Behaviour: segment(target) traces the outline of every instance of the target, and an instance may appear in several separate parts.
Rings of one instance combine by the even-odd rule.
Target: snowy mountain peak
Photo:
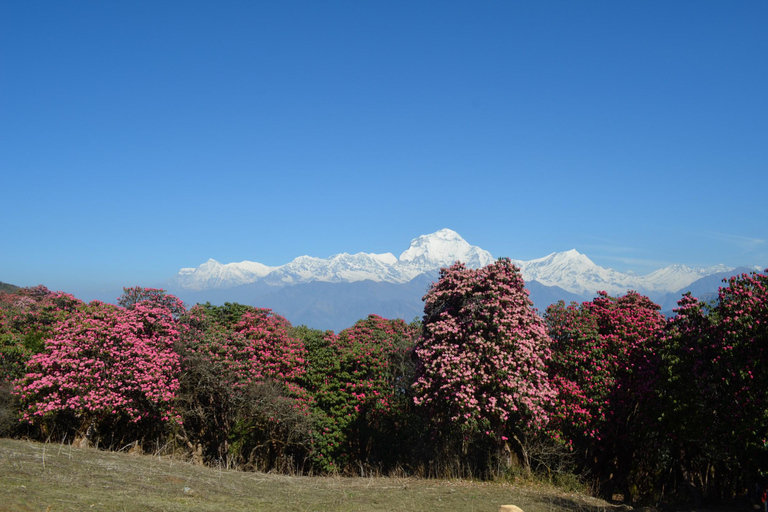
[[[703,268],[691,268],[685,265],[679,264],[673,264],[655,271],[643,277],[645,287],[650,291],[663,291],[667,290],[676,291],[681,289],[706,276],[717,273],[730,271],[734,268],[721,265]]]
[[[400,265],[414,265],[418,267],[433,269],[449,266],[458,260],[473,268],[481,267],[493,262],[493,258],[489,252],[468,243],[455,231],[448,229],[442,229],[432,234],[421,236],[412,240],[409,248],[400,255]]]
[[[526,261],[514,260],[514,263],[520,267],[524,280],[529,281],[534,280],[548,286],[558,286],[572,293],[580,295],[591,294],[599,290],[605,290],[611,293],[623,293],[630,289],[638,289],[635,277],[598,266],[585,255],[574,249],[568,251],[550,254],[542,258]]]
[[[224,288],[252,282],[271,273],[275,268],[255,262],[245,261],[238,263],[222,264],[216,260],[211,258],[196,268],[183,268],[167,283],[170,287],[194,290],[202,290],[212,288]]]

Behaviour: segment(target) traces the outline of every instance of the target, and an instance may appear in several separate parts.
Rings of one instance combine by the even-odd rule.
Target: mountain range
[[[183,268],[163,285],[170,291],[189,303],[206,302],[217,304],[236,302],[269,308],[284,316],[294,324],[304,324],[313,328],[339,330],[372,313],[389,318],[402,318],[408,321],[421,316],[423,309],[422,297],[439,275],[439,269],[460,261],[471,268],[480,268],[496,260],[489,252],[470,244],[453,230],[442,229],[434,233],[413,238],[409,247],[397,257],[390,253],[337,254],[328,258],[301,256],[284,265],[274,267],[251,261],[224,264],[212,259],[195,268]],[[512,260],[520,269],[535,306],[541,310],[557,300],[574,301],[590,300],[600,289],[617,296],[632,290],[647,295],[669,312],[682,294],[689,289],[697,296],[715,293],[722,279],[734,274],[756,270],[760,267],[733,268],[722,265],[704,268],[694,268],[683,265],[672,265],[642,276],[629,272],[625,273],[599,266],[574,249],[530,261]]]

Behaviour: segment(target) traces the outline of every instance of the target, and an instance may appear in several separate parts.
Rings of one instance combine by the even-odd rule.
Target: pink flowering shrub
[[[358,321],[353,327],[343,330],[337,336],[328,331],[312,352],[313,373],[309,377],[309,385],[315,399],[316,429],[313,437],[312,454],[315,467],[325,471],[356,469],[361,465],[381,468],[383,464],[393,464],[397,456],[392,449],[393,444],[405,449],[401,443],[403,434],[398,423],[405,420],[411,381],[410,355],[417,332],[416,327],[401,320],[388,320],[376,315],[370,315],[367,319]]]
[[[15,390],[22,405],[22,419],[28,422],[61,427],[67,417],[78,435],[89,427],[127,423],[137,424],[136,430],[151,424],[177,420],[173,404],[178,385],[179,359],[173,347],[178,335],[170,310],[147,303],[139,303],[129,310],[95,302],[88,305],[81,305],[53,327],[51,337],[45,340],[45,349],[27,362],[27,373],[16,381]]]
[[[0,293],[0,435],[7,435],[21,430],[19,404],[17,397],[13,395],[13,381],[25,374],[27,360],[44,349],[44,340],[51,335],[53,326],[78,306],[82,302],[69,295],[59,292],[51,292],[42,285],[30,288],[21,288],[9,293]]]
[[[31,356],[43,350],[45,338],[49,337],[55,324],[68,315],[83,302],[70,295],[59,292],[51,292],[42,285],[30,288],[22,288],[12,293],[0,293],[0,382],[10,382],[24,374],[26,363]]]
[[[545,316],[552,341],[553,356],[549,365],[552,382],[558,392],[555,421],[567,434],[569,443],[584,441],[586,437],[598,440],[618,434],[612,428],[623,410],[639,392],[649,394],[649,375],[640,372],[650,371],[654,363],[645,362],[653,353],[656,336],[666,323],[659,311],[660,307],[645,297],[634,292],[618,298],[611,297],[602,291],[592,301],[566,306],[562,301],[549,307]]]
[[[465,439],[485,435],[499,451],[513,437],[519,444],[524,434],[540,430],[547,425],[555,393],[549,382],[546,364],[550,357],[550,340],[543,321],[534,310],[519,270],[507,259],[500,259],[495,263],[474,271],[459,263],[441,270],[439,279],[426,294],[423,333],[415,349],[417,371],[415,385],[416,403],[426,408],[433,419],[445,431],[458,427]]]
[[[301,340],[290,336],[291,325],[284,317],[276,315],[269,310],[250,307],[245,307],[241,315],[233,323],[222,323],[209,319],[206,326],[204,336],[201,341],[190,345],[189,349],[205,356],[221,369],[222,377],[228,380],[234,388],[243,387],[256,382],[273,381],[285,385],[290,395],[296,399],[296,407],[307,412],[309,397],[300,384],[306,371],[306,351]],[[204,307],[199,305],[192,308],[189,315],[194,320],[205,323],[205,316],[209,314]]]

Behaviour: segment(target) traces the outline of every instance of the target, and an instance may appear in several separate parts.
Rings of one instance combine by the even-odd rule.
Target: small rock
[[[192,488],[188,487],[184,487],[182,490],[183,493],[187,495],[194,495],[195,491]]]
[[[523,510],[519,507],[515,505],[502,505],[499,510],[499,512],[523,512]]]

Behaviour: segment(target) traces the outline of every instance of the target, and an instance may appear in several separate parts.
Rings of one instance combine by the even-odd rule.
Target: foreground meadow
[[[439,480],[389,477],[310,477],[241,472],[194,465],[167,457],[100,451],[88,448],[75,448],[67,444],[45,444],[0,438],[0,511],[71,511],[94,510],[137,511],[272,511],[481,511],[496,512],[501,504],[516,504],[528,512],[549,512],[570,511],[597,512],[613,510],[613,506],[595,499],[541,485]]]

